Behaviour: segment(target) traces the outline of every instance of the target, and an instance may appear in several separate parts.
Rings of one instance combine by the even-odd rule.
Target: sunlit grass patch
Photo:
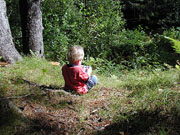
[[[120,79],[120,78],[115,75],[109,76],[102,75],[98,75],[98,80],[99,82],[97,86],[99,89],[99,87],[103,87],[112,88],[113,87],[114,88],[118,88],[119,84],[121,84],[122,83]]]
[[[141,91],[146,90],[154,90],[162,87],[162,88],[174,86],[175,82],[179,81],[180,80],[179,76],[180,74],[177,70],[173,69],[170,69],[166,71],[157,70],[151,71],[139,71],[137,70],[129,73],[125,75],[122,75],[121,80],[122,80],[120,84],[119,83],[119,87],[121,87],[125,88],[129,90],[137,90]]]
[[[61,72],[61,66],[54,66],[50,64],[50,62],[44,59],[40,59],[35,57],[36,58],[30,58],[26,57],[24,61],[19,63],[13,67],[15,70],[14,72],[18,74],[24,78],[24,79],[28,79],[28,80],[36,82],[41,84],[50,85],[62,85],[63,81],[62,75]]]
[[[122,121],[129,121],[134,118],[131,118],[140,112],[144,112],[145,114],[143,115],[150,115],[154,113],[158,110],[160,114],[158,115],[166,115],[162,117],[165,117],[169,115],[169,113],[172,113],[171,118],[174,114],[175,116],[178,112],[178,108],[180,107],[180,94],[177,88],[179,87],[178,82],[180,81],[179,72],[175,69],[170,69],[165,71],[159,70],[150,71],[146,70],[140,70],[126,71],[123,75],[122,73],[119,77],[115,76],[114,76],[110,78],[102,80],[101,85],[106,87],[106,85],[113,87],[112,92],[116,93],[109,98],[110,105],[108,110],[101,110],[100,113],[102,115],[114,117],[113,118],[114,123],[118,122],[119,120]],[[123,98],[117,96],[118,90],[122,91]],[[141,119],[140,120],[141,123],[145,122],[145,120]],[[152,117],[153,120],[153,115],[148,117]],[[147,116],[143,116],[144,118]]]
[[[63,86],[64,81],[61,74],[61,67],[59,66],[54,66],[50,64],[47,60],[34,57],[25,57],[23,62],[17,62],[19,63],[10,66],[6,68],[0,68],[1,72],[1,81],[0,83],[4,83],[1,85],[1,89],[3,87],[4,91],[6,89],[10,89],[5,91],[9,92],[12,91],[13,91],[17,93],[17,95],[23,93],[22,91],[26,91],[27,93],[28,88],[26,88],[27,86],[27,84],[25,84],[24,80],[30,81],[30,82],[39,84],[40,85],[45,85],[49,86],[50,85],[54,85],[60,88]]]

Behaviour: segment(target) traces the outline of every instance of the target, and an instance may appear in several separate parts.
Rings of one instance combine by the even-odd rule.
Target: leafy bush
[[[178,29],[171,28],[170,30],[166,30],[162,35],[158,34],[155,34],[151,36],[151,37],[146,34],[143,29],[139,26],[139,28],[134,30],[122,30],[118,36],[114,39],[111,41],[113,41],[111,46],[106,54],[108,56],[104,58],[117,64],[121,64],[128,67],[136,69],[137,68],[145,67],[149,68],[156,67],[162,65],[165,63],[172,65],[175,65],[177,59],[179,59],[179,55],[176,54],[172,47],[176,48],[176,52],[178,50],[177,48],[177,44],[172,45],[172,43],[167,40],[164,36],[168,36],[172,37],[177,38],[180,36],[179,31]]]
[[[175,51],[176,53],[180,54],[180,41],[175,39],[180,39],[180,27],[175,28],[177,29],[173,28],[172,28],[168,31],[169,30],[164,31],[164,35],[166,35],[165,38],[169,40],[171,43],[172,41],[172,47]]]
[[[169,29],[168,29],[163,32],[163,35],[176,39],[180,39],[180,27],[175,27],[177,28],[173,27]]]
[[[120,30],[123,28],[124,22],[122,18],[122,13],[119,11],[121,10],[120,3],[116,1],[107,0],[105,1],[102,0],[88,1],[86,3],[76,0],[67,1],[65,0],[57,1],[59,0],[52,0],[51,3],[44,1],[43,6],[43,13],[44,35],[45,52],[47,58],[62,61],[66,60],[65,59],[67,48],[72,45],[82,45],[85,49],[87,57],[88,56],[94,57],[101,56],[101,58],[106,58],[107,56],[106,54],[110,51],[111,43],[114,36],[118,35]]]
[[[174,39],[169,37],[164,37],[170,40],[171,43],[172,41],[173,46],[172,44],[172,48],[174,48],[175,52],[179,54],[180,54],[180,41]]]
[[[66,8],[67,9],[65,1],[52,0],[51,2],[47,1],[44,1],[42,7],[43,15],[43,19],[44,33],[43,33],[45,52],[46,58],[53,60],[55,60],[64,59],[65,55],[64,52],[67,50],[68,40],[67,36],[61,30],[61,26],[63,23],[61,18],[62,18],[65,13]]]
[[[141,65],[146,62],[143,56],[145,52],[144,53],[145,45],[146,47],[149,43],[149,40],[144,31],[136,29],[137,30],[125,30],[121,31],[120,35],[113,40],[112,49],[112,50],[108,56],[111,59],[115,62],[117,63],[121,63],[127,65],[127,66],[131,66],[135,68],[139,65]]]
[[[158,60],[161,64],[166,63],[171,65],[175,65],[177,59],[178,60],[180,57],[173,49],[173,43],[169,40],[166,38],[165,37],[175,38],[176,39],[180,36],[178,28],[177,30],[173,28],[170,29],[165,31],[164,31],[162,35],[156,34],[154,35],[153,39],[153,43],[157,45],[158,46],[157,49],[156,53],[159,55],[158,58]]]
[[[120,70],[120,66],[118,66],[114,63],[111,61],[109,61],[105,59],[99,58],[95,58],[91,57],[87,59],[87,57],[83,62],[84,65],[88,65],[92,67],[94,72],[95,72],[102,74],[103,72],[104,76],[106,74],[110,75],[115,73],[113,72],[117,72],[119,67]]]

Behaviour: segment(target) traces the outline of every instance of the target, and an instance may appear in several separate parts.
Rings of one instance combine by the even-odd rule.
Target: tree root
[[[5,99],[5,97],[2,101],[1,99],[0,106],[1,111],[5,113],[9,111],[10,110],[14,111],[15,113],[19,114],[20,117],[24,120],[28,120],[28,119],[20,109],[9,99]]]
[[[27,81],[29,80],[21,79],[30,86],[34,86],[38,87],[42,90],[45,90],[43,91],[50,93],[48,92],[53,92],[54,93],[58,92],[62,93],[66,95],[73,96],[77,97],[81,95],[77,93],[72,91],[67,91],[63,89],[63,87],[60,88],[58,87],[53,86],[49,85],[51,86],[41,85],[33,82]]]

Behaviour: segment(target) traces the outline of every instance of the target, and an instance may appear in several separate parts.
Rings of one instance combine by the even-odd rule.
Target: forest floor
[[[31,134],[54,135],[87,135],[96,134],[102,132],[106,128],[112,124],[112,116],[106,116],[104,117],[101,111],[109,109],[111,102],[109,101],[111,98],[119,97],[119,103],[122,97],[123,98],[124,94],[122,90],[114,90],[111,88],[107,88],[103,87],[96,89],[91,90],[96,92],[92,93],[89,92],[87,96],[81,95],[77,95],[69,93],[69,94],[62,92],[62,90],[58,91],[58,89],[55,90],[51,89],[41,88],[33,83],[32,85],[26,83],[22,85],[28,85],[29,89],[37,91],[27,95],[14,97],[10,98],[13,102],[16,107],[21,111],[26,119],[31,120],[29,124],[25,125],[26,128],[16,126],[17,130],[16,134]],[[13,82],[14,84],[19,83],[19,79]],[[127,103],[131,105],[131,102]],[[19,130],[18,128],[23,128]],[[10,94],[13,95],[13,93]],[[124,134],[124,132],[121,133]]]
[[[62,90],[60,86],[63,86],[62,76],[58,78],[56,73],[60,74],[59,67],[44,67],[47,63],[38,61],[32,66],[32,60],[29,64],[26,60],[23,64],[18,64],[12,67],[2,68],[0,67],[0,115],[0,134],[3,135],[180,135],[180,115],[179,111],[180,105],[180,82],[179,73],[176,69],[171,69],[168,71],[160,71],[151,73],[143,72],[136,74],[135,72],[127,74],[120,79],[116,76],[109,77],[99,76],[99,83],[91,91],[84,95],[76,95]],[[128,82],[129,84],[124,84],[124,82]],[[159,74],[157,78],[157,73]]]
[[[68,95],[60,93],[51,93],[49,92],[44,94],[42,98],[41,94],[39,97],[32,97],[34,96],[24,98],[17,100],[16,104],[28,118],[34,122],[39,134],[52,134],[65,135],[69,134],[70,135],[75,134],[82,135],[80,134],[88,135],[96,133],[98,131],[102,131],[112,123],[112,118],[110,117],[102,117],[104,116],[99,114],[101,110],[105,110],[109,108],[110,102],[108,102],[108,98],[111,98],[112,90],[107,88],[102,87],[100,90],[94,89],[95,90],[101,95],[95,99],[87,98],[82,97],[84,96],[72,95]],[[121,91],[117,91],[116,95],[122,95]],[[36,98],[34,102],[30,101],[31,99],[32,98]],[[44,102],[44,104],[41,103]]]

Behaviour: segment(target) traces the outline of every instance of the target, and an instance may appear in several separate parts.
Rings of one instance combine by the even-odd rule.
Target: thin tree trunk
[[[30,50],[37,54],[41,57],[45,56],[44,55],[43,37],[43,32],[42,19],[41,4],[41,0],[21,0],[19,1],[20,5],[21,21],[22,25],[23,41],[23,49],[25,54],[29,54],[30,52]]]
[[[13,42],[9,24],[6,12],[6,4],[4,0],[0,0],[0,57],[1,55],[3,59],[8,62],[12,64],[19,60],[22,60],[22,57],[21,56],[16,49]]]

